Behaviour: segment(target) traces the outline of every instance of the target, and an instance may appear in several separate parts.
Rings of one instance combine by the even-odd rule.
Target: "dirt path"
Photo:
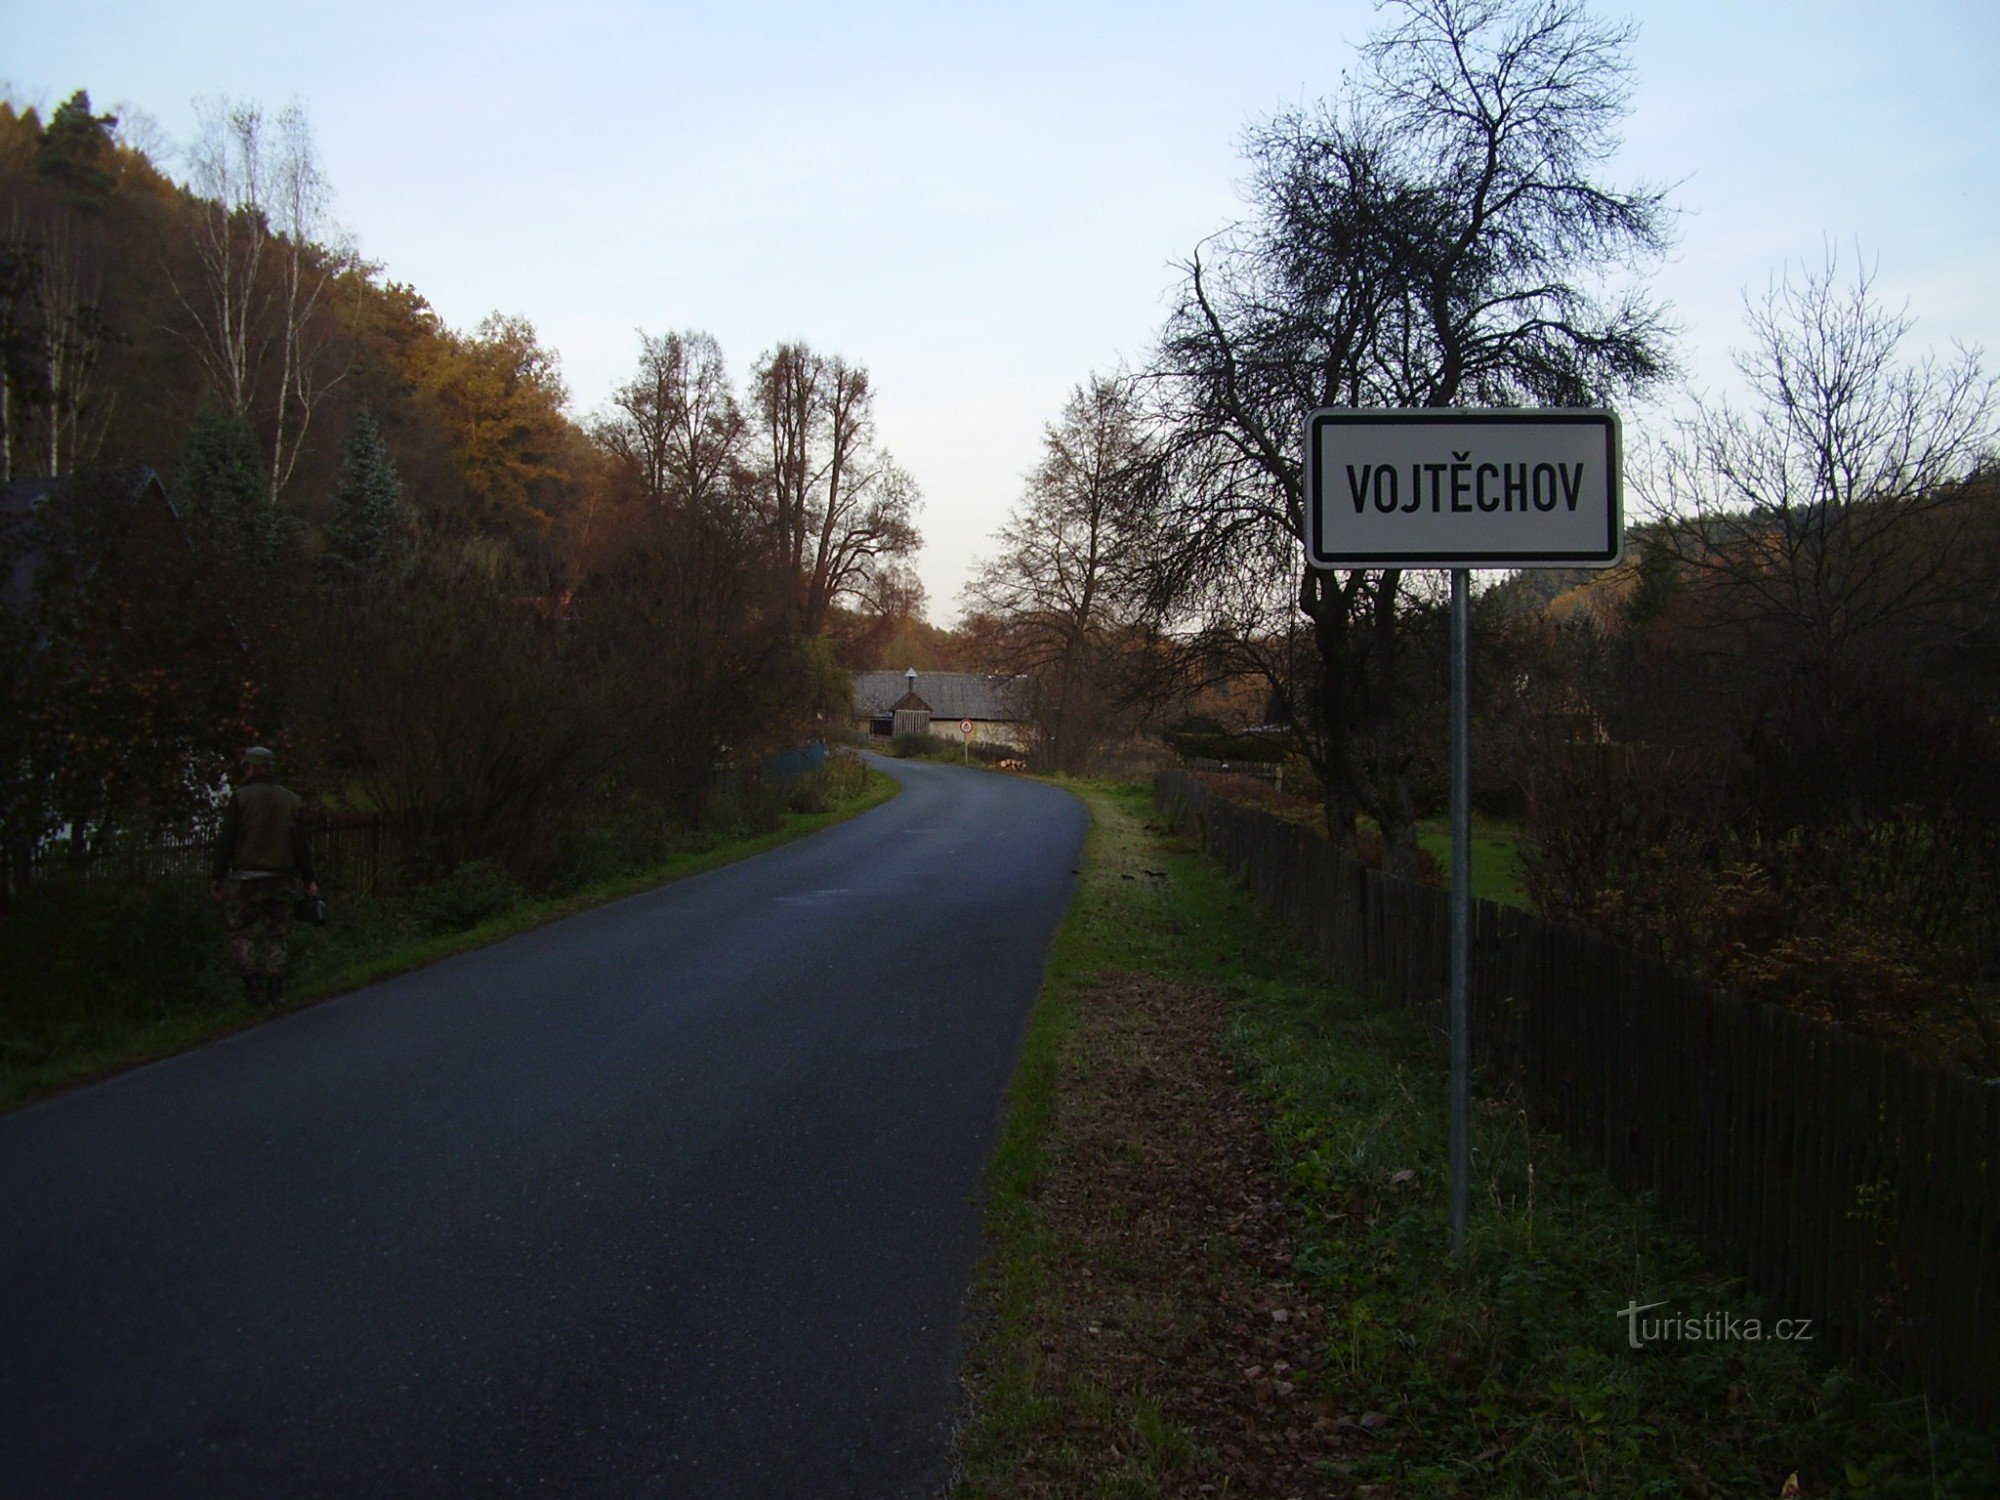
[[[1048,1287],[1034,1310],[1038,1388],[1070,1397],[1049,1403],[1053,1422],[1012,1476],[1008,1495],[1345,1496],[1347,1457],[1375,1438],[1381,1417],[1343,1410],[1322,1375],[1325,1314],[1292,1279],[1293,1252],[1265,1139],[1225,1049],[1225,1004],[1213,990],[1132,976],[1097,985],[1078,997],[1036,1205],[1050,1243]],[[973,1365],[973,1391],[993,1375]]]

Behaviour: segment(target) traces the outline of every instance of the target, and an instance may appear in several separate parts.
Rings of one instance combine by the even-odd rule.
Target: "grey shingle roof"
[[[934,718],[942,720],[1019,721],[1027,718],[1009,679],[972,673],[918,672],[914,690],[929,705]],[[886,670],[854,673],[855,714],[865,717],[885,713],[910,690],[906,671]]]

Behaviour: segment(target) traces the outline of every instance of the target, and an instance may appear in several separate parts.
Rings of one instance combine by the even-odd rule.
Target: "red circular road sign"
[[[963,735],[970,736],[973,731],[973,722],[969,719],[965,719],[961,721],[960,727]]]

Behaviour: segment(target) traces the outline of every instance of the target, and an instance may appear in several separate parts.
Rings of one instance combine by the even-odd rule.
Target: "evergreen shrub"
[[[438,932],[466,931],[512,908],[522,900],[522,889],[496,862],[476,859],[460,865],[447,876],[414,892],[411,908],[426,928]]]

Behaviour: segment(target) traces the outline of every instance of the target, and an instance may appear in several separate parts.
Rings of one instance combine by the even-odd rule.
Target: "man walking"
[[[214,849],[211,892],[223,906],[233,954],[251,1003],[274,1008],[283,1002],[287,941],[299,879],[308,897],[318,897],[303,800],[274,780],[275,754],[259,745],[242,753],[243,780],[232,793]]]

